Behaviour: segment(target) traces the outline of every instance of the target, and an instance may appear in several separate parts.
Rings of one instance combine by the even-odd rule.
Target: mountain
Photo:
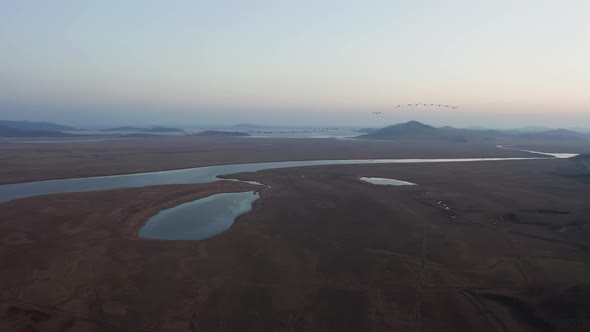
[[[462,129],[471,130],[486,131],[491,129],[485,127],[479,126],[473,126],[464,128]]]
[[[122,127],[118,127],[112,128],[102,129],[102,131],[130,131],[141,132],[147,129],[145,128],[134,127],[126,126],[120,126]]]
[[[0,125],[0,137],[67,137],[76,136],[78,135],[71,134],[55,131],[39,130],[21,129],[14,128],[2,125]]]
[[[265,126],[248,123],[241,123],[239,124],[233,125],[232,128],[241,129],[259,129],[270,128],[267,126]]]
[[[576,127],[572,127],[574,128],[569,128],[569,130],[577,132],[586,134],[590,134],[590,128]]]
[[[412,141],[435,140],[439,140],[455,142],[465,142],[468,140],[476,138],[479,140],[486,138],[487,131],[477,131],[453,128],[453,127],[446,127],[438,128],[421,123],[417,121],[410,121],[408,122],[389,126],[364,135],[359,136],[358,138],[367,139],[394,140],[408,140]]]
[[[162,137],[162,135],[146,133],[128,133],[124,134],[120,134],[119,137],[128,138],[147,138]]]
[[[16,129],[27,130],[53,131],[63,131],[76,130],[76,128],[49,122],[42,122],[22,121],[18,121],[0,120],[0,126],[2,126]]]
[[[373,138],[387,138],[391,139],[412,138],[423,138],[432,136],[436,134],[437,128],[421,123],[417,121],[408,121],[410,122],[393,125],[383,128],[363,136]]]
[[[372,133],[379,130],[380,129],[370,128],[364,128],[356,130],[358,132],[368,134]]]
[[[585,140],[590,139],[590,134],[582,133],[566,129],[553,129],[555,130],[550,130],[539,132],[533,133],[521,134],[519,137],[536,139],[543,138],[547,139],[548,138],[556,140]]]
[[[551,130],[543,132],[542,133],[542,134],[547,135],[558,136],[575,137],[579,137],[584,135],[584,134],[574,131],[566,129],[554,129],[556,130]]]
[[[142,131],[144,132],[151,133],[157,133],[176,132],[184,132],[184,130],[176,128],[172,128],[155,126],[150,129],[146,129]]]
[[[238,137],[247,136],[251,136],[250,134],[243,132],[221,131],[212,130],[208,131],[205,131],[193,134],[191,135],[194,136],[214,136],[212,137],[225,136]]]
[[[109,131],[132,132],[136,132],[155,133],[178,132],[184,132],[184,130],[176,128],[169,128],[165,127],[155,126],[151,128],[146,128],[127,126],[122,126],[120,127],[110,128],[106,129],[102,129],[102,131]]]
[[[538,140],[581,141],[590,139],[590,135],[569,130],[563,129],[556,129],[534,132],[510,132],[487,129],[488,130],[479,129],[475,130],[471,129],[461,129],[448,126],[438,128],[415,121],[398,124],[380,129],[357,137],[363,139],[398,140],[418,141],[431,140],[454,142],[473,142],[494,141],[498,139],[511,140],[531,141]]]
[[[504,130],[504,132],[513,133],[535,133],[549,131],[554,129],[552,128],[536,126],[525,126],[527,127],[516,128]]]
[[[357,138],[366,139],[393,140],[420,141],[434,140],[461,143],[473,141],[493,141],[502,134],[494,130],[476,130],[460,129],[448,126],[438,128],[415,121],[393,125],[386,127],[365,135],[358,136]]]

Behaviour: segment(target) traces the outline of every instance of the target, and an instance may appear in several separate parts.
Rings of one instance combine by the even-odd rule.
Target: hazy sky
[[[272,124],[304,124],[373,125],[415,119],[435,124],[500,126],[541,125],[590,127],[590,0],[498,0],[329,1],[313,0],[173,1],[127,0],[0,0],[0,118],[49,120],[73,124],[155,123],[180,124],[254,122]],[[400,111],[392,107],[401,103],[447,103],[462,106],[454,111],[431,109]],[[383,116],[371,116],[371,111],[383,111]]]

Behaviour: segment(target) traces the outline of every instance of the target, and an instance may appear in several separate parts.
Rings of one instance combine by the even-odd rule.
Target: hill
[[[176,128],[172,128],[155,126],[150,129],[147,129],[143,130],[144,132],[151,133],[157,133],[176,132],[184,132],[184,130]]]
[[[586,141],[590,139],[590,135],[563,129],[542,131],[543,132],[509,133],[490,129],[486,130],[480,129],[475,130],[471,129],[460,129],[448,126],[438,128],[415,121],[393,125],[356,137],[363,139],[396,140],[421,141],[428,140],[433,140],[453,142],[469,142],[494,141],[498,139],[511,140],[523,140],[532,141],[536,140],[559,141]]]
[[[485,131],[490,130],[490,128],[479,126],[470,126],[472,127],[467,127],[462,129],[470,130]]]
[[[358,132],[368,134],[373,133],[379,130],[380,129],[372,128],[364,128],[356,130]]]
[[[38,130],[19,129],[6,126],[0,125],[0,137],[66,137],[77,136],[77,135],[60,132],[56,131]]]
[[[590,138],[590,134],[587,134],[565,129],[557,129],[553,130],[549,130],[541,132],[531,133],[521,135],[522,137],[533,138],[550,138],[560,140],[584,140]]]
[[[155,133],[178,132],[185,132],[181,129],[156,126],[149,128],[135,127],[129,126],[122,126],[120,127],[110,128],[106,129],[102,129],[102,131],[111,131],[132,132],[136,132]]]
[[[28,130],[51,131],[61,131],[76,130],[76,128],[49,122],[44,122],[22,121],[18,121],[0,120],[0,126],[23,130]]]
[[[514,133],[538,133],[552,130],[552,128],[536,126],[528,126],[524,127],[516,128],[505,130],[505,132]]]
[[[415,121],[389,126],[358,137],[364,139],[397,140],[424,141],[422,140],[438,140],[456,142],[466,142],[470,140],[486,140],[493,139],[493,135],[489,135],[489,131],[459,129],[451,127],[446,127],[438,128]]]
[[[103,129],[100,131],[132,131],[141,132],[147,129],[145,128],[134,127],[128,126],[120,126],[122,127],[118,127]]]
[[[241,123],[239,124],[233,125],[232,128],[241,129],[261,129],[268,128],[268,126],[265,126],[248,123]]]
[[[196,136],[216,136],[214,137],[221,136],[230,136],[234,137],[251,136],[250,134],[243,132],[222,131],[219,131],[211,130],[209,131],[205,131],[193,134],[191,135]]]

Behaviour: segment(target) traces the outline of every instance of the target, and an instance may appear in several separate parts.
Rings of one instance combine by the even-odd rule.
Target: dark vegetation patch
[[[531,305],[518,298],[499,294],[487,293],[480,293],[478,295],[498,303],[509,309],[514,319],[515,319],[534,329],[534,331],[554,331],[555,329],[553,325],[544,319],[536,309]]]

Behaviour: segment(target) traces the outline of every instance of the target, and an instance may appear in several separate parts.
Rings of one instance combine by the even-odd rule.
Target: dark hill
[[[549,138],[561,140],[570,140],[572,139],[577,140],[586,139],[590,138],[590,135],[569,130],[565,129],[557,129],[553,130],[549,130],[541,132],[523,134],[522,137],[533,138]]]
[[[214,137],[223,136],[241,137],[244,136],[252,136],[249,134],[244,132],[230,131],[221,131],[212,130],[208,131],[205,131],[193,134],[193,136],[216,136]]]
[[[36,130],[21,129],[13,128],[1,125],[0,126],[0,137],[66,137],[77,136],[77,135],[60,132],[56,131]]]
[[[234,125],[231,127],[238,129],[261,129],[268,128],[268,126],[265,126],[248,123],[241,123],[239,124]]]
[[[373,133],[379,130],[380,129],[370,128],[364,128],[356,130],[358,132],[368,134]]]
[[[509,140],[515,140],[513,139],[528,141],[544,140],[551,141],[577,141],[588,140],[590,136],[585,134],[569,130],[561,129],[530,133],[513,133],[503,132],[496,130],[479,130],[461,129],[448,126],[438,128],[415,121],[393,125],[356,137],[363,139],[395,140],[422,141],[432,140],[452,142],[471,142],[494,141],[498,139]]]
[[[415,121],[393,125],[380,129],[368,134],[359,136],[358,138],[369,139],[394,140],[407,140],[412,141],[435,140],[439,140],[455,142],[465,142],[473,140],[488,140],[494,137],[487,131],[479,131],[460,129],[449,127],[438,128]]]
[[[155,126],[151,128],[146,128],[127,126],[122,126],[120,127],[119,127],[104,129],[101,131],[111,131],[132,132],[136,132],[155,133],[178,132],[183,132],[183,130],[176,128],[171,128]]]
[[[122,127],[118,127],[112,128],[102,129],[102,131],[133,131],[140,132],[146,130],[146,128],[133,127],[127,126],[120,126]]]
[[[176,132],[184,132],[184,130],[176,128],[161,127],[157,126],[155,127],[150,128],[152,129],[147,129],[143,130],[144,132],[149,133],[157,133]]]
[[[23,130],[51,131],[61,131],[76,130],[75,128],[63,125],[47,122],[20,121],[0,120],[0,126]]]
[[[360,136],[365,138],[388,139],[419,138],[423,138],[428,137],[435,136],[437,129],[431,126],[415,121],[408,121],[410,122],[398,124],[386,127],[375,131],[366,135]]]

